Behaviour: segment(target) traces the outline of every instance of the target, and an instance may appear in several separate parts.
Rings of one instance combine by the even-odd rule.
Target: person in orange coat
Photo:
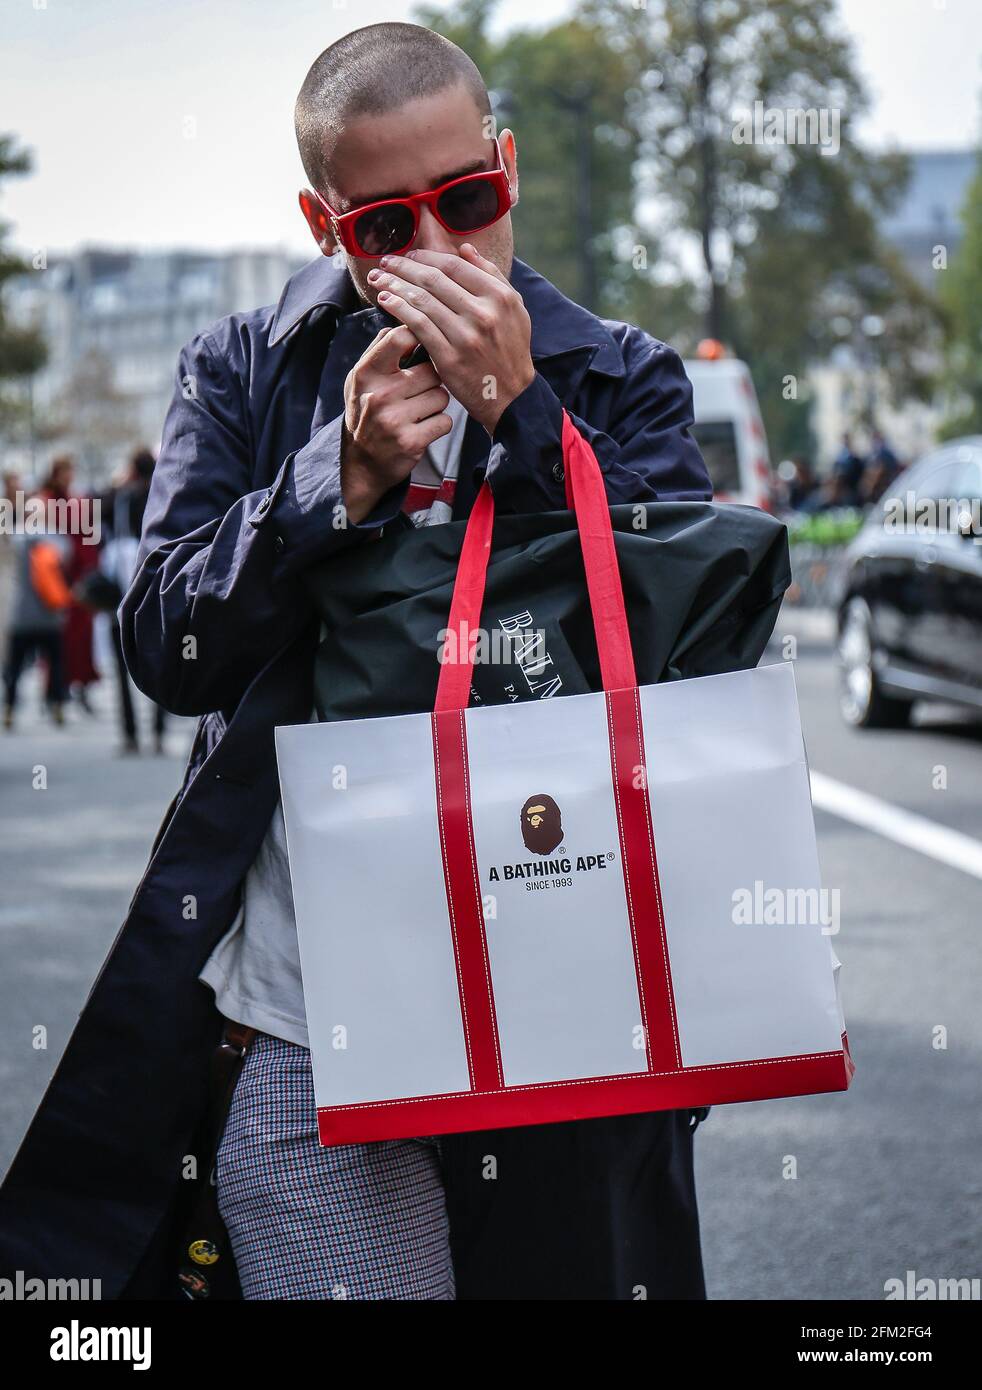
[[[63,724],[65,693],[63,654],[63,636],[64,616],[74,600],[63,569],[63,556],[57,539],[43,534],[37,536],[19,535],[14,538],[16,547],[14,592],[4,672],[4,725],[8,730],[13,727],[20,677],[33,657],[42,657],[47,663],[46,702],[55,723]]]

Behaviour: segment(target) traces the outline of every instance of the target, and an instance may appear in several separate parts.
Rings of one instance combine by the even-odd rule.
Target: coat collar
[[[536,360],[544,360],[586,348],[596,349],[589,369],[615,378],[625,374],[622,356],[612,335],[600,319],[565,296],[545,278],[519,259],[514,257],[510,278],[511,284],[521,294],[532,321],[531,356]],[[272,348],[318,307],[332,306],[341,314],[361,315],[378,314],[376,309],[362,305],[345,266],[328,257],[319,256],[293,275],[285,286],[273,316],[268,343]]]

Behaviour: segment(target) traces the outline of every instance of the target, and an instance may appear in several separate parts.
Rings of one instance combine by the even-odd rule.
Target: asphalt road
[[[114,939],[143,870],[160,819],[181,780],[193,730],[193,720],[172,720],[163,755],[119,756],[113,688],[105,680],[95,689],[95,717],[70,709],[65,728],[55,729],[41,716],[36,681],[25,679],[16,729],[0,735],[0,1134],[0,1169],[5,1171],[66,1043],[92,983]],[[153,747],[149,705],[139,697],[145,748]]]
[[[982,958],[982,880],[820,809],[816,818],[825,884],[840,891],[842,929],[834,944],[841,959],[845,1013],[857,1073],[849,1093],[715,1108],[695,1138],[708,1293],[713,1299],[883,1299],[886,1279],[982,1277],[979,1075],[982,1068],[982,1020],[978,1003]],[[17,732],[0,737],[0,951],[0,1169],[6,1168],[61,1052],[141,874],[161,814],[178,784],[192,731],[189,721],[172,722],[166,756],[116,757],[110,691],[103,692],[95,719],[74,712],[68,729],[52,730],[30,709]],[[781,626],[797,638],[795,667],[810,766],[832,778],[982,842],[982,724],[943,707],[926,708],[910,733],[848,732],[837,717],[832,655],[822,623],[790,615]],[[938,1026],[948,1030],[945,1049],[933,1045]],[[46,1047],[36,1046],[38,1028],[46,1029]],[[948,786],[936,789],[943,766]],[[767,659],[783,656],[778,642]],[[791,1156],[798,1176],[787,1177]]]
[[[824,886],[840,889],[841,929],[835,940],[850,1047],[858,1071],[848,1093],[715,1108],[696,1136],[698,1185],[709,1295],[718,1299],[883,1299],[885,1280],[905,1277],[907,1269],[932,1279],[982,1276],[982,1196],[980,1088],[982,1033],[978,983],[982,966],[982,881],[819,809],[815,813]],[[778,628],[798,636],[795,672],[810,767],[871,795],[982,840],[982,725],[949,708],[923,706],[916,729],[904,732],[852,732],[838,718],[832,649],[791,613]],[[939,766],[947,767],[948,790],[932,789]],[[933,1046],[937,1025],[947,1028],[947,1049]],[[783,1177],[787,1155],[796,1158],[796,1178]]]

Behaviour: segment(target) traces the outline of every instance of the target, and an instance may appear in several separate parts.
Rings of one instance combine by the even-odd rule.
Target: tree
[[[887,374],[896,397],[930,392],[929,346],[940,342],[941,314],[878,235],[877,219],[898,200],[910,175],[906,159],[900,155],[876,156],[858,146],[851,129],[868,104],[848,40],[837,29],[836,0],[669,0],[651,0],[639,7],[582,0],[581,10],[606,28],[610,42],[634,56],[646,102],[640,115],[641,150],[664,221],[698,244],[704,272],[701,287],[705,331],[726,341],[750,363],[773,449],[791,452],[804,440],[807,403],[788,394],[787,382],[804,380],[809,362],[824,358],[836,345],[859,336],[859,324],[877,320],[882,331],[865,342],[864,353]],[[787,112],[807,113],[807,120],[789,120]]]
[[[934,392],[937,355],[942,341],[942,316],[937,304],[909,272],[898,252],[880,240],[870,208],[850,195],[848,169],[814,152],[799,159],[778,205],[759,214],[755,236],[742,253],[741,284],[732,301],[731,338],[736,352],[750,362],[771,446],[786,455],[807,447],[800,418],[810,410],[804,381],[809,363],[826,360],[838,349],[846,348],[850,360],[872,385],[859,414],[866,427],[876,427],[873,381],[885,380],[890,400],[929,399]],[[793,376],[800,389],[788,396],[784,383]]]
[[[66,440],[79,456],[81,476],[90,484],[105,481],[106,461],[124,448],[132,446],[139,438],[139,429],[132,413],[131,404],[115,385],[115,372],[112,357],[102,349],[90,349],[75,365],[68,380],[53,407],[49,430],[51,438]]]
[[[4,310],[2,291],[5,283],[12,278],[30,271],[30,264],[12,251],[6,243],[11,229],[9,223],[0,220],[0,425],[19,420],[26,412],[23,391],[11,391],[8,384],[12,381],[20,383],[34,375],[47,361],[47,351],[42,338],[34,329],[8,323]],[[30,155],[17,147],[14,137],[0,134],[0,182],[8,176],[28,173],[31,167]]]
[[[950,333],[947,351],[952,408],[941,432],[945,438],[970,433],[982,433],[982,151],[980,151],[978,167],[967,193],[962,215],[964,237],[955,256],[944,277],[942,297],[949,315]]]

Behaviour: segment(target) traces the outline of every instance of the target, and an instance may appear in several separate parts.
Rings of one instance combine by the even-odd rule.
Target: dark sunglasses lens
[[[369,211],[355,221],[354,232],[357,244],[368,256],[381,256],[404,248],[412,239],[414,232],[414,219],[410,207],[398,204],[389,204]]]
[[[441,217],[448,227],[457,232],[467,232],[491,223],[499,214],[499,202],[497,186],[492,180],[474,179],[450,188],[440,196],[437,206]]]

